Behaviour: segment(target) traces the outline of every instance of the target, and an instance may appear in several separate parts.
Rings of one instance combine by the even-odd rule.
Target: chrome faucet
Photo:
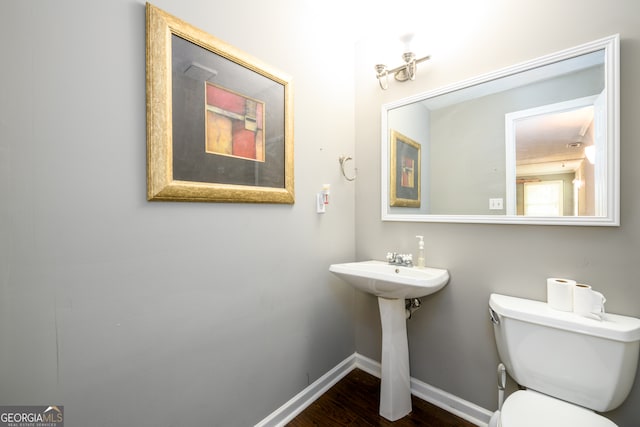
[[[388,252],[386,258],[386,259],[389,264],[396,265],[411,267],[413,266],[412,258],[412,254],[401,254],[394,252]]]

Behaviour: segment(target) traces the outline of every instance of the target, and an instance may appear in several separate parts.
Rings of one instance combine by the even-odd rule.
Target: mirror
[[[487,74],[440,89],[416,95],[382,106],[382,220],[395,221],[547,224],[556,225],[619,225],[619,35],[606,38]]]

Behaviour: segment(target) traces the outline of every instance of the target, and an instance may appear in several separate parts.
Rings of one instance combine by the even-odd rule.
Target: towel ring
[[[344,155],[339,157],[339,161],[341,168],[342,175],[344,176],[347,181],[353,181],[356,179],[357,175],[357,168],[354,168],[354,173],[353,177],[348,177],[345,171],[345,163],[350,160],[353,160],[351,156],[344,156]]]

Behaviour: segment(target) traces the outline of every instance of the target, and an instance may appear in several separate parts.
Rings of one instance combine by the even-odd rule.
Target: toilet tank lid
[[[624,342],[631,342],[640,340],[640,319],[621,315],[607,313],[602,321],[570,312],[566,312],[554,309],[544,302],[497,294],[491,294],[489,305],[499,315],[546,326]]]

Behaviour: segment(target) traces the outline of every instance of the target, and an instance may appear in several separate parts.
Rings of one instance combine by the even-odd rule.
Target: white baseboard
[[[473,403],[460,398],[445,391],[432,386],[414,378],[411,378],[411,391],[413,395],[470,422],[475,425],[481,427],[487,427],[493,412],[487,410]]]
[[[381,371],[380,363],[357,353],[350,356],[295,396],[267,417],[258,423],[255,427],[281,427],[288,423],[340,380],[354,369],[358,368],[380,379]],[[413,395],[462,418],[480,427],[487,427],[493,413],[472,403],[411,377],[411,391]]]
[[[355,364],[354,368],[358,368],[378,378],[381,378],[381,364],[374,360],[360,354],[356,352],[353,355]]]
[[[357,353],[355,353],[346,359],[303,390],[263,420],[258,423],[255,427],[278,427],[283,426],[289,422],[294,418],[351,371],[357,367],[355,361]]]

